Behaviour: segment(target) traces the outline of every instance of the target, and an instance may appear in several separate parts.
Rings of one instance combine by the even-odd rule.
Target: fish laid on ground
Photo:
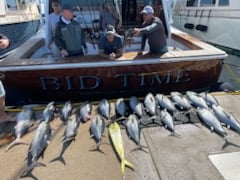
[[[28,151],[27,162],[27,166],[26,170],[22,173],[21,177],[30,176],[32,171],[33,170],[35,166],[46,166],[42,163],[37,162],[37,161],[39,158],[44,156],[44,152],[48,145],[51,137],[51,129],[49,123],[49,121],[44,121],[46,120],[42,121],[41,122],[38,127],[32,141]]]
[[[171,100],[166,96],[162,94],[156,94],[156,99],[159,106],[163,109],[165,109],[169,111],[170,112],[174,113],[178,112],[175,106]]]
[[[203,99],[204,97],[204,99],[210,107],[211,106],[214,104],[215,105],[219,105],[219,104],[216,98],[210,94],[205,92],[203,92],[199,94]]]
[[[169,115],[169,112],[165,110],[163,110],[160,112],[160,116],[163,123],[165,127],[165,128],[171,130],[169,131],[173,133],[175,132],[174,121],[173,117],[172,117],[170,113]]]
[[[64,165],[66,164],[64,159],[63,156],[64,153],[73,140],[75,140],[75,138],[77,134],[80,123],[79,116],[79,109],[77,108],[73,108],[69,115],[66,126],[62,140],[62,145],[63,143],[62,149],[60,155],[56,158],[50,161],[50,162],[59,161],[63,163]]]
[[[33,124],[33,120],[35,120],[35,114],[33,110],[29,108],[24,108],[19,114],[18,112],[17,119],[17,123],[15,127],[15,133],[16,139],[11,143],[9,145],[6,149],[6,152],[14,146],[18,144],[24,144],[28,145],[28,143],[27,143],[20,138],[28,131],[28,130]]]
[[[71,101],[67,101],[62,108],[61,112],[61,116],[60,117],[61,121],[65,124],[66,123],[69,116],[71,112],[73,107],[72,108],[72,104]]]
[[[215,131],[216,132],[222,136],[225,137],[227,134],[224,130],[220,123],[214,114],[209,110],[204,108],[201,108],[197,110],[197,112],[199,116],[204,122],[211,130],[211,131]]]
[[[90,126],[90,131],[91,135],[95,140],[97,143],[97,145],[96,150],[100,150],[99,148],[101,144],[102,137],[105,129],[105,123],[101,116],[100,115],[96,115],[93,119]]]
[[[141,132],[140,123],[137,119],[136,115],[135,114],[131,114],[128,118],[126,125],[128,134],[131,139],[135,142],[138,147],[138,148],[135,149],[138,150],[136,149],[144,150],[142,149],[147,147],[140,144],[140,140]]]
[[[148,113],[152,116],[155,116],[156,114],[157,105],[156,102],[155,98],[152,93],[148,93],[145,98],[144,100],[144,104],[147,112]]]
[[[51,121],[54,117],[54,113],[55,114],[57,110],[54,102],[50,102],[50,104],[49,102],[43,111],[43,120],[47,121]]]
[[[115,109],[116,115],[118,115],[120,116],[119,120],[120,118],[127,119],[125,117],[126,115],[127,107],[125,102],[123,98],[120,98],[116,100],[115,105]]]
[[[125,166],[127,166],[134,170],[135,169],[133,164],[129,162],[125,159],[124,150],[122,139],[121,132],[120,128],[117,122],[112,122],[114,123],[110,124],[109,129],[109,134],[115,150],[117,153],[121,161],[121,169],[123,176],[125,173]]]
[[[83,103],[80,107],[80,119],[82,122],[86,122],[91,119],[92,106],[88,101],[87,103]]]
[[[131,96],[129,100],[130,108],[132,109],[133,113],[134,113],[139,117],[137,118],[141,118],[143,115],[143,111],[144,111],[142,103],[136,98],[138,97],[132,96]]]
[[[240,126],[239,122],[232,114],[225,111],[221,106],[213,104],[212,107],[213,110],[215,114],[219,121],[225,124],[229,128],[231,128],[240,134]]]
[[[108,101],[109,100],[103,99],[99,102],[98,109],[98,111],[100,115],[101,115],[108,120],[110,120],[110,112],[111,108],[110,110],[110,105]]]
[[[180,93],[178,92],[171,92],[171,98],[176,104],[179,108],[179,109],[184,110],[190,110],[192,107],[190,103],[187,98]]]
[[[191,91],[187,91],[186,94],[186,95],[193,105],[198,108],[204,108],[208,109],[208,106],[205,100],[200,96],[196,93]]]

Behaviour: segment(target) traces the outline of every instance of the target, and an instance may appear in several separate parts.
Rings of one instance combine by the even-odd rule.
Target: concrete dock
[[[143,128],[141,136],[141,144],[147,146],[146,152],[138,150],[132,151],[136,146],[127,136],[125,129],[122,129],[122,133],[125,155],[126,159],[135,164],[135,171],[128,168],[125,169],[125,177],[122,177],[120,163],[114,151],[109,138],[107,129],[105,129],[101,150],[105,153],[89,150],[96,146],[94,140],[90,139],[89,130],[90,121],[84,124],[81,124],[75,141],[67,149],[63,156],[67,164],[65,165],[58,161],[49,164],[50,161],[58,156],[62,147],[61,140],[64,130],[64,126],[60,126],[61,122],[57,118],[50,124],[53,129],[53,135],[51,141],[44,154],[44,158],[38,161],[45,163],[47,167],[36,167],[32,173],[36,179],[53,180],[67,180],[78,179],[101,180],[115,180],[124,178],[128,180],[155,180],[159,179],[166,180],[195,180],[209,179],[213,180],[230,179],[240,179],[239,170],[240,172],[240,164],[236,165],[236,160],[240,158],[240,136],[235,132],[224,127],[228,135],[226,139],[234,145],[225,146],[225,140],[221,137],[208,129],[200,123],[192,124],[189,123],[176,125],[176,132],[180,137],[170,136],[169,131],[162,127],[155,127]],[[5,153],[6,146],[10,142],[9,138],[5,138],[0,141],[0,169],[1,179],[5,180],[12,179],[19,179],[19,176],[26,166],[25,159],[27,155],[28,145],[22,145],[16,146]],[[240,120],[240,95],[221,93],[214,94],[222,107],[227,111],[232,113]],[[30,143],[35,132],[34,126],[31,131],[22,138],[26,141]],[[13,123],[8,125],[9,127],[14,127]],[[226,168],[221,168],[227,162]],[[228,159],[234,155],[233,160]],[[223,157],[223,162],[218,159]],[[113,108],[112,109],[112,115],[114,115]],[[23,178],[27,180],[33,178]],[[229,155],[224,157],[220,155]]]

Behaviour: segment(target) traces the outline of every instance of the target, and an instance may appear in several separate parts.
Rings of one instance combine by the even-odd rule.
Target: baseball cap
[[[154,14],[154,10],[151,6],[147,5],[148,6],[145,6],[141,12],[141,14]]]
[[[106,34],[115,34],[116,32],[115,28],[111,25],[108,25],[106,30]]]
[[[63,4],[62,6],[62,10],[66,10],[73,11],[73,9],[71,5],[69,4]]]

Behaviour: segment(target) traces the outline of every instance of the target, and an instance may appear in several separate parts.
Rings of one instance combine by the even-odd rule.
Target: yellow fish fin
[[[127,166],[133,170],[135,170],[135,168],[133,164],[128,161],[124,159],[123,161],[122,159],[121,166],[122,173],[124,176],[125,170],[125,166]]]

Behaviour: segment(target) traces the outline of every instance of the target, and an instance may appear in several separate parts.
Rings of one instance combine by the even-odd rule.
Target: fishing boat
[[[23,97],[28,97],[32,102],[55,101],[64,101],[69,100],[76,101],[95,98],[103,98],[146,94],[148,92],[154,92],[168,93],[171,91],[199,90],[207,89],[217,82],[222,66],[223,61],[227,54],[223,51],[213,46],[199,40],[175,28],[168,26],[168,20],[164,6],[165,1],[158,0],[152,4],[155,10],[166,26],[168,37],[168,52],[162,55],[155,55],[148,53],[147,47],[142,56],[137,53],[141,45],[140,37],[130,37],[124,47],[125,52],[122,56],[115,60],[104,59],[98,56],[98,52],[97,47],[93,46],[92,41],[88,41],[88,48],[89,54],[84,56],[64,58],[56,58],[39,53],[44,46],[44,37],[39,37],[33,38],[21,46],[14,55],[9,56],[0,62],[0,76],[3,81],[8,96],[16,101]],[[120,16],[122,19],[122,23],[121,28],[126,32],[129,27],[136,27],[141,16],[140,11],[145,4],[136,1],[138,11],[129,11],[137,14],[124,17]],[[126,2],[121,0],[121,3],[115,4],[120,11],[119,15],[121,15],[127,8],[120,6]],[[135,17],[135,21],[128,19]],[[89,12],[89,7],[84,9]],[[92,14],[87,11],[86,14]],[[133,8],[131,5],[127,7]]]
[[[236,54],[240,55],[240,48],[239,43],[240,39],[238,35],[240,28],[240,4],[238,0],[176,0],[174,8],[173,25],[177,28],[182,30],[202,40],[212,44],[216,45],[230,53]]]
[[[32,0],[33,1],[2,0],[0,2],[0,32],[8,37],[10,41],[10,46],[4,50],[0,50],[0,58],[4,57],[10,53],[13,50],[21,45],[32,36],[37,32],[40,26],[40,16],[38,8],[36,1]]]

